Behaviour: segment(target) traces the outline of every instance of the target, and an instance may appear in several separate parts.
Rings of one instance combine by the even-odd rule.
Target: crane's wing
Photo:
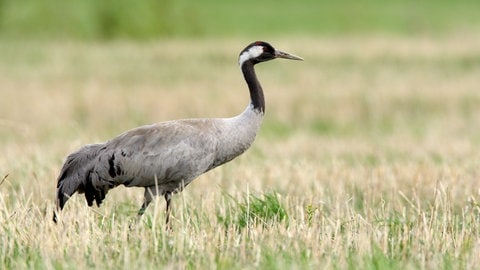
[[[140,127],[126,132],[103,144],[87,145],[69,155],[62,168],[57,185],[57,208],[61,210],[67,201],[75,192],[84,193],[89,207],[95,201],[97,205],[101,203],[110,189],[119,185],[148,187],[157,185],[164,191],[173,191],[180,187],[185,186],[199,175],[216,166],[216,154],[218,145],[217,134],[218,130],[213,120],[203,119],[196,120],[178,120]]]
[[[158,184],[183,181],[185,185],[198,176],[211,168],[214,164],[218,145],[215,125],[211,119],[196,119],[194,120],[180,120],[161,123],[137,128],[124,133],[106,143],[98,156],[97,163],[94,170],[98,177],[98,181],[105,181],[115,185],[123,184],[127,186],[152,186]]]

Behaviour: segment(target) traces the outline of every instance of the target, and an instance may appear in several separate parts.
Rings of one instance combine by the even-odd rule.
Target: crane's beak
[[[293,60],[298,60],[303,61],[304,59],[300,57],[296,56],[295,55],[284,52],[277,50],[275,52],[275,57],[277,58],[281,58]]]

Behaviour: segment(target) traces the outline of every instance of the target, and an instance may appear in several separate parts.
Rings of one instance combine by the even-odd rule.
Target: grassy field
[[[70,0],[66,1],[50,0],[37,1],[33,0],[0,0],[0,37],[57,39],[62,38],[82,40],[139,39],[149,39],[161,37],[219,37],[245,36],[274,37],[280,35],[287,35],[292,38],[301,35],[315,36],[375,33],[393,33],[403,35],[422,35],[426,34],[441,35],[462,32],[476,32],[480,31],[479,0],[424,0],[420,1],[410,0],[395,1],[367,0],[360,1],[348,0],[325,1],[321,0],[303,0],[298,2],[271,0],[258,1],[254,0],[232,1],[207,0],[196,2],[181,0],[138,0],[133,4],[128,0]]]
[[[480,265],[480,125],[480,36],[459,34],[440,37],[401,37],[377,35],[362,37],[271,39],[273,46],[306,58],[304,62],[275,61],[258,66],[257,71],[266,93],[266,119],[252,148],[238,159],[199,178],[173,199],[173,232],[164,231],[164,201],[160,199],[150,207],[141,221],[131,226],[143,195],[143,190],[118,188],[109,193],[102,208],[88,208],[82,196],[75,196],[67,205],[58,225],[51,222],[57,174],[66,155],[86,143],[100,142],[138,125],[177,118],[231,116],[241,112],[248,103],[247,90],[236,63],[238,51],[251,41],[241,38],[159,40],[140,44],[126,41],[86,43],[70,41],[19,42],[8,40],[0,43],[0,236],[0,268],[5,269],[175,269],[179,268],[202,269],[473,269]]]

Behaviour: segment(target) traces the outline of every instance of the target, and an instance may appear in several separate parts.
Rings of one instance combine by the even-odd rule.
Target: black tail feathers
[[[56,211],[61,211],[68,200],[75,192],[84,193],[89,206],[92,206],[94,198],[98,206],[105,196],[105,191],[95,189],[92,183],[91,175],[95,164],[95,159],[103,146],[100,144],[94,144],[85,146],[76,152],[73,153],[68,156],[62,168],[58,178],[56,198]],[[55,222],[58,220],[55,212],[52,220]]]

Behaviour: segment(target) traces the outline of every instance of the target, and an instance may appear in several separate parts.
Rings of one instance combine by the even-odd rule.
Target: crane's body
[[[66,202],[75,192],[84,193],[89,207],[95,202],[99,206],[109,190],[120,185],[145,188],[145,199],[139,212],[140,216],[155,196],[164,195],[167,203],[167,224],[171,195],[181,190],[198,176],[235,158],[248,149],[254,140],[263,118],[265,106],[262,88],[257,80],[253,66],[257,63],[273,59],[278,57],[296,60],[301,60],[301,58],[278,51],[265,42],[255,42],[246,47],[240,55],[239,62],[250,91],[251,102],[241,114],[231,118],[208,118],[173,120],[139,127],[126,132],[104,143],[87,145],[68,156],[58,177],[57,192],[57,211],[62,210]],[[54,214],[54,220],[58,219]]]

